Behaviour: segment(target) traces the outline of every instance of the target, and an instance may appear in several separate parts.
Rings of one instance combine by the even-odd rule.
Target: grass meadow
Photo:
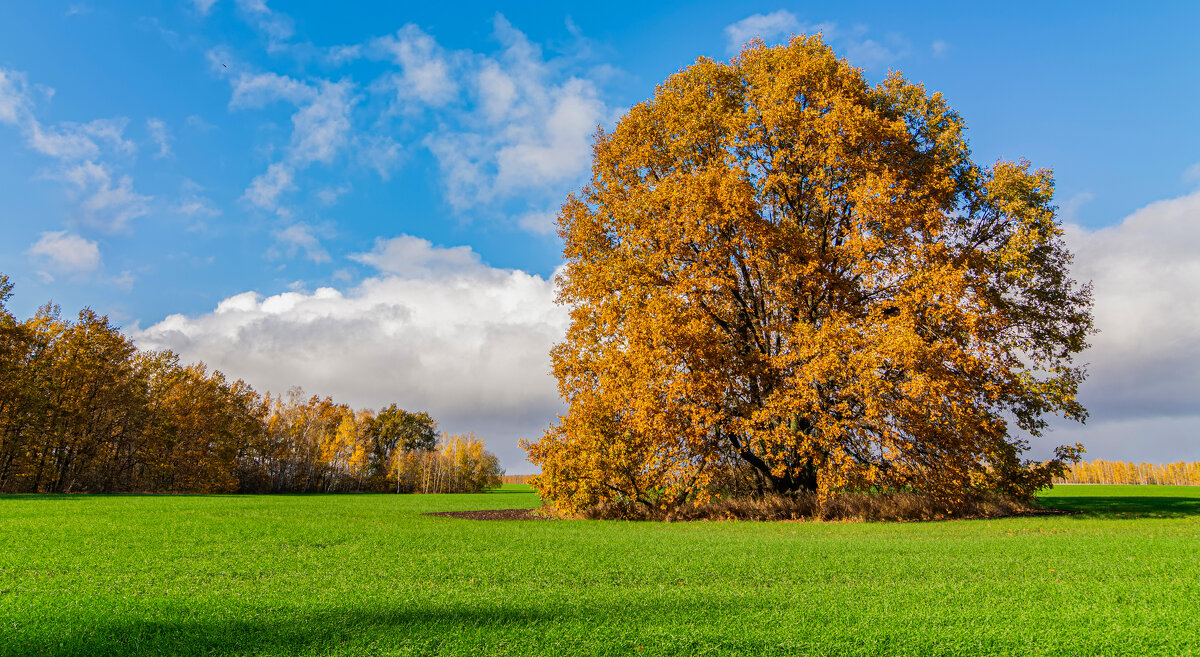
[[[643,523],[613,521],[482,521],[426,516],[422,512],[534,507],[538,498],[521,484],[478,495],[109,496],[0,496],[0,655],[535,655],[884,654],[921,655],[1036,654],[1200,654],[1200,487],[1061,486],[1045,493],[1045,506],[1084,511],[1078,515],[915,523],[769,523],[745,522]]]

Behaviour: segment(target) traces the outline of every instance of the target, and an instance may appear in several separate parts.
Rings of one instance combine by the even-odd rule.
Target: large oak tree
[[[666,80],[651,99],[632,107],[611,132],[597,133],[591,182],[567,200],[558,216],[566,264],[560,279],[560,302],[572,309],[567,339],[552,350],[553,369],[569,409],[539,442],[525,444],[531,460],[543,469],[533,485],[566,511],[613,498],[670,507],[711,494],[715,477],[741,473],[761,489],[782,492],[909,488],[952,497],[979,488],[1026,494],[1062,463],[1022,464],[1023,435],[1040,436],[1050,413],[1081,421],[1087,414],[1075,397],[1084,369],[1073,362],[1092,330],[1090,289],[1068,276],[1070,257],[1054,212],[1052,173],[1021,162],[974,163],[963,136],[964,122],[938,95],[894,73],[875,86],[817,37],[798,37],[782,47],[753,43],[729,63],[702,59]],[[1073,458],[1078,448],[1059,448],[1059,458]]]

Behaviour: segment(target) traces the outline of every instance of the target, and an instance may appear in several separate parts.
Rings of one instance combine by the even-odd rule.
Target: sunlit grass
[[[1047,506],[1087,510],[1070,516],[920,523],[639,523],[600,521],[480,521],[424,516],[425,511],[535,507],[537,498],[518,485],[481,495],[185,496],[24,496],[0,498],[0,655],[247,654],[801,654],[1189,654],[1200,648],[1200,488],[1059,486],[1046,496]]]

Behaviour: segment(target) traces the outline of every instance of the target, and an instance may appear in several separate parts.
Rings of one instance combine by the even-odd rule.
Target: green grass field
[[[426,511],[536,507],[537,498],[521,485],[479,495],[187,496],[0,496],[0,655],[254,654],[279,655],[469,654],[473,655],[944,654],[1200,654],[1200,487],[1058,487],[1045,496],[1046,506],[1085,510],[1072,516],[893,524],[835,523],[634,523],[614,521],[478,521],[420,515]]]

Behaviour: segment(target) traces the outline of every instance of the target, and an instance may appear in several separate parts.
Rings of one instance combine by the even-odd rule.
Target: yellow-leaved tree
[[[1027,497],[1078,456],[1079,446],[1058,448],[1058,458],[1041,463],[1021,462],[1027,435],[1040,436],[1050,413],[1081,421],[1087,414],[1075,397],[1084,370],[1072,361],[1092,331],[1090,286],[1073,282],[1053,203],[1053,174],[1021,162],[974,163],[963,136],[964,122],[938,95],[894,73],[875,86],[818,38],[800,36],[777,48],[754,42],[728,63],[702,59],[663,82],[652,98],[631,108],[611,132],[597,133],[591,182],[564,203],[558,220],[566,261],[558,299],[572,310],[567,339],[552,350],[553,369],[569,408],[539,441],[523,445],[542,472],[532,484],[551,503],[568,512],[613,499],[663,509],[703,500],[735,476],[760,491],[916,490],[951,499],[980,489]]]

